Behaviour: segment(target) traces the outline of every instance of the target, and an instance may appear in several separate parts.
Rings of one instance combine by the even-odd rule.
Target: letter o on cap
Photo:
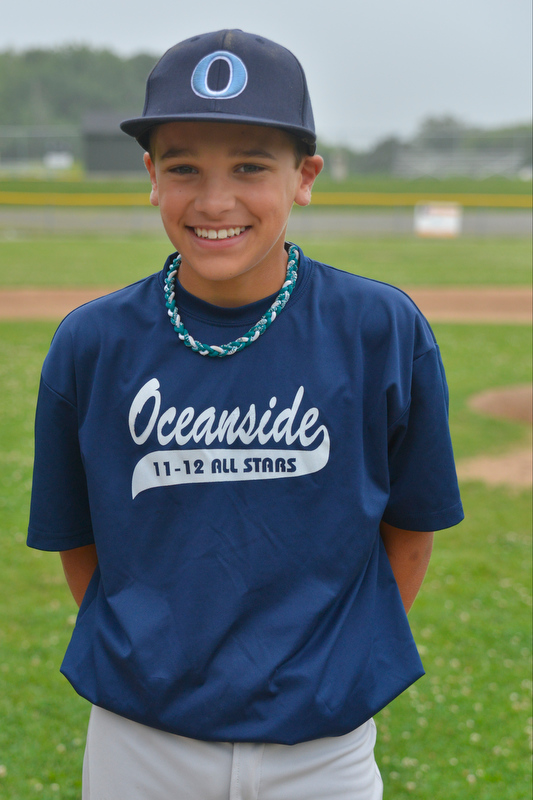
[[[191,82],[192,89],[198,96],[208,99],[231,99],[241,94],[247,84],[248,76],[246,68],[242,60],[234,54],[227,51],[216,51],[202,59],[196,66],[192,75]],[[219,60],[226,62],[229,68],[229,78],[226,86],[220,90],[213,90],[209,88],[208,81],[209,69]]]

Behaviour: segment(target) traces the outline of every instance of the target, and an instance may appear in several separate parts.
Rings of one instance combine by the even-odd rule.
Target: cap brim
[[[284,125],[272,120],[253,117],[246,117],[212,112],[200,114],[166,115],[155,117],[141,117],[125,120],[119,124],[122,131],[135,138],[145,150],[149,150],[149,132],[155,126],[168,123],[184,121],[204,121],[239,124],[246,124],[277,128],[291,133],[306,144],[310,155],[316,153],[316,137],[314,133],[303,127]]]

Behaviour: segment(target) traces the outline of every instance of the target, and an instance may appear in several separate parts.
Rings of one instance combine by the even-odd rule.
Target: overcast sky
[[[307,75],[319,134],[326,142],[364,145],[391,134],[410,136],[425,117],[451,114],[469,123],[488,126],[527,121],[531,118],[532,79],[531,74],[531,0],[363,0],[224,0],[53,0],[17,0],[3,13],[0,28],[0,50],[80,44],[109,48],[122,55],[147,52],[159,55],[178,41],[199,33],[234,27],[269,37],[290,48],[302,63]]]

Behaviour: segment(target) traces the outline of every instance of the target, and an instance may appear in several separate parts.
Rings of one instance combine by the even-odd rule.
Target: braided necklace
[[[288,261],[285,281],[274,302],[261,318],[247,333],[233,341],[220,346],[203,344],[195,340],[183,325],[175,301],[175,289],[176,277],[181,261],[181,254],[177,255],[170,266],[165,280],[164,291],[170,321],[179,338],[188,347],[202,356],[217,357],[223,357],[235,354],[249,345],[265,332],[288,302],[297,281],[299,253],[295,245],[290,245],[288,253]]]

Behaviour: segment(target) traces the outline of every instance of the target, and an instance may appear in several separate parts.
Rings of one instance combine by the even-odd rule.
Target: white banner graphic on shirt
[[[154,438],[161,448],[176,444],[179,449],[158,449],[142,457],[134,469],[132,480],[132,494],[133,498],[146,489],[183,484],[278,479],[306,475],[322,470],[329,460],[330,440],[326,426],[320,423],[320,411],[316,408],[301,409],[304,396],[304,387],[300,386],[290,407],[279,408],[277,397],[270,397],[267,408],[260,411],[253,402],[246,410],[238,406],[230,410],[211,406],[198,413],[192,405],[179,410],[174,406],[164,407],[159,380],[152,378],[143,385],[131,404],[128,423],[133,442],[141,447]],[[185,449],[189,443],[200,445],[196,448]],[[271,442],[278,447],[267,447]]]
[[[247,449],[214,449],[172,450],[156,451],[145,456],[136,465],[132,480],[132,495],[134,499],[140,492],[150,488],[183,484],[276,479],[306,475],[319,471],[325,466],[329,458],[329,438],[326,434],[321,444],[313,450]]]

